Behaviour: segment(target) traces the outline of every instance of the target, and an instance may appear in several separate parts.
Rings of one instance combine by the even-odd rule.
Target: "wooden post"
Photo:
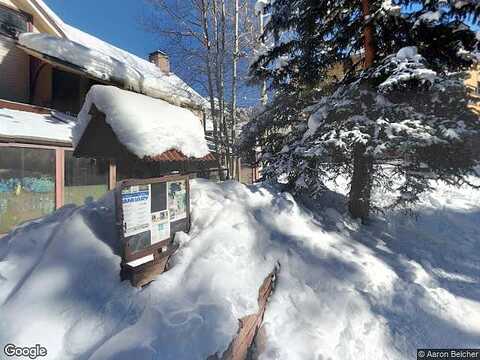
[[[64,174],[64,149],[56,148],[55,151],[55,156],[56,160],[55,165],[55,199],[56,209],[62,208],[64,200],[63,198],[64,182],[65,179]]]
[[[116,164],[114,160],[109,160],[109,190],[111,190],[115,189],[117,181],[116,166]]]

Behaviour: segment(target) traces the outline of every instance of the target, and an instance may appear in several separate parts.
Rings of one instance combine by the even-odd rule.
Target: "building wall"
[[[18,9],[17,5],[14,4],[13,1],[9,0],[0,0],[0,4],[7,6],[11,8]]]
[[[31,57],[22,50],[16,47],[13,39],[0,34],[0,99],[26,103],[30,102],[30,67]],[[0,0],[0,4],[9,8],[26,13],[32,16],[32,26],[31,31],[36,32],[43,32],[58,35],[53,27],[47,23],[45,18],[34,9],[33,9],[29,3],[23,0]],[[51,66],[48,65],[43,67],[36,82],[35,95],[33,103],[40,106],[50,106],[52,97],[51,70]]]
[[[21,50],[17,48],[13,39],[0,34],[0,99],[4,99],[12,101],[24,102],[28,102],[29,96],[29,56],[27,55]],[[19,10],[17,6],[10,0],[0,0],[0,4],[13,9]]]
[[[479,67],[475,67],[469,72],[468,76],[465,81],[465,85],[470,89],[471,93],[474,97],[475,101],[471,104],[471,108],[480,116],[480,69]]]
[[[240,169],[240,181],[241,183],[249,185],[254,183],[254,176],[253,178],[254,173],[254,169],[251,167],[246,165],[242,165]]]
[[[29,57],[21,50],[16,47],[13,39],[0,35],[0,98],[12,101],[27,102],[29,97]]]
[[[49,21],[44,15],[38,12],[38,9],[33,8],[31,4],[25,0],[0,0],[0,4],[4,5],[13,9],[19,10],[24,12],[33,16],[33,27],[32,31],[35,32],[48,33],[53,35],[62,36],[58,31]]]
[[[52,65],[46,64],[40,71],[37,78],[34,93],[33,104],[38,106],[47,107],[52,107]]]

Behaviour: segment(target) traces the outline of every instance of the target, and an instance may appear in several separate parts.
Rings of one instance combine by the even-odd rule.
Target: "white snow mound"
[[[120,259],[112,249],[117,243],[112,211],[113,201],[111,194],[101,201],[78,208],[66,206],[47,218],[19,227],[0,242],[0,343],[23,345],[41,344],[48,349],[48,359],[88,359],[93,360],[202,359],[225,350],[238,328],[238,319],[257,310],[257,288],[278,260],[281,265],[276,287],[264,318],[266,337],[260,359],[292,360],[343,359],[414,359],[417,348],[480,348],[480,240],[477,233],[480,220],[480,192],[440,186],[417,207],[418,220],[396,213],[377,219],[367,228],[339,213],[341,194],[329,194],[314,212],[301,208],[290,195],[266,186],[247,187],[235,182],[218,184],[197,180],[192,183],[192,226],[190,234],[177,234],[181,247],[173,259],[173,268],[143,290],[134,289],[118,278]]]
[[[134,154],[140,158],[159,155],[168,150],[176,149],[188,157],[202,158],[209,153],[201,119],[191,111],[171,104],[163,100],[119,89],[113,86],[95,85],[88,92],[83,106],[78,116],[78,121],[73,130],[73,144],[77,146],[91,119],[90,110],[93,104],[106,115],[106,121],[112,128],[121,143]]]

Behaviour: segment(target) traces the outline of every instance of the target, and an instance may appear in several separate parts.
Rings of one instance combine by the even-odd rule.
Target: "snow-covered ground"
[[[342,194],[328,193],[313,211],[301,206],[288,194],[268,186],[245,186],[232,181],[219,184],[195,180],[192,191],[192,231],[176,237],[182,246],[173,259],[174,267],[146,288],[138,290],[118,281],[120,259],[117,255],[111,194],[98,203],[92,202],[80,208],[67,206],[45,219],[24,225],[0,241],[0,344],[33,345],[40,343],[48,349],[48,359],[204,359],[209,355],[223,352],[236,332],[239,318],[255,312],[258,287],[278,261],[281,267],[275,292],[269,304],[264,321],[266,337],[258,346],[260,359],[413,359],[417,347],[480,347],[480,191],[439,186],[435,192],[425,197],[416,209],[417,219],[393,212],[377,218],[367,227],[344,217]]]

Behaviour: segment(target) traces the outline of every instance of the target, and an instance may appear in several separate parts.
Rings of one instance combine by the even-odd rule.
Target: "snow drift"
[[[259,359],[413,359],[418,347],[480,347],[480,240],[478,236],[480,217],[480,192],[440,186],[417,207],[417,220],[397,212],[376,220],[367,228],[347,219],[342,212],[342,194],[327,193],[318,208],[307,211],[288,194],[267,186],[248,187],[234,182],[218,184],[197,180],[192,185],[192,228],[190,234],[177,234],[180,250],[173,258],[174,267],[146,288],[138,290],[118,281],[119,259],[116,252],[111,194],[98,203],[91,202],[80,208],[65,207],[45,219],[29,223],[15,230],[0,241],[0,342],[24,345],[39,343],[48,349],[50,359],[202,359],[226,349],[238,327],[238,319],[257,310],[257,289],[278,260],[281,266],[276,289],[264,318],[265,340],[257,346]]]
[[[105,120],[112,128],[119,141],[140,158],[159,155],[168,150],[176,149],[188,157],[202,158],[209,153],[201,120],[190,110],[173,105],[161,99],[156,99],[143,95],[123,90],[112,86],[93,85],[86,96],[85,102],[78,116],[78,121],[73,130],[73,145],[77,146],[91,119],[90,111],[93,105],[105,115]]]

